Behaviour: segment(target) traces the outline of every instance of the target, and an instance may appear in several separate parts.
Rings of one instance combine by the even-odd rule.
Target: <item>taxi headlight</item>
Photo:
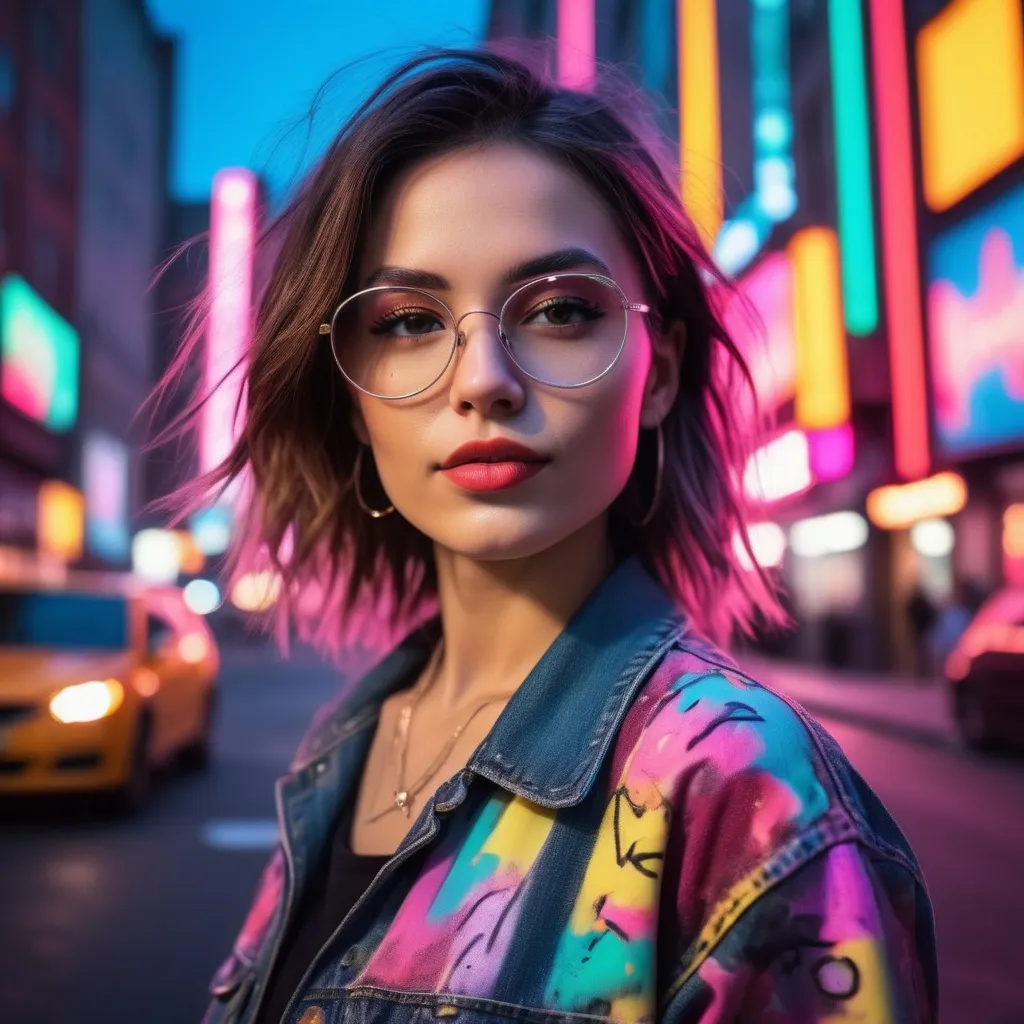
[[[121,683],[115,679],[89,681],[64,687],[50,699],[49,709],[51,714],[57,721],[65,724],[93,722],[113,714],[123,702],[124,692]]]

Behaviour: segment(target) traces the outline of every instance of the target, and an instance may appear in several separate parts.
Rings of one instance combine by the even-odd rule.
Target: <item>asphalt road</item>
[[[217,763],[205,776],[167,778],[148,813],[130,822],[96,818],[85,805],[60,802],[42,807],[0,804],[0,1021],[4,1024],[197,1024],[206,1002],[205,984],[229,947],[267,853],[257,847],[265,839],[273,810],[272,788],[315,708],[336,690],[338,676],[318,666],[289,666],[264,653],[247,652],[226,658]],[[1017,1024],[1024,1019],[1024,941],[1024,891],[1018,881],[1024,856],[1024,761],[984,759],[953,750],[930,747],[826,721],[857,767],[885,800],[918,852],[932,892],[938,923],[944,1024]]]

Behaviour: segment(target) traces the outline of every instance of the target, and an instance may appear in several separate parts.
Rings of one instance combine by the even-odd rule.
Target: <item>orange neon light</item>
[[[63,481],[49,480],[40,485],[37,501],[37,542],[40,550],[68,562],[76,561],[83,554],[84,524],[84,497],[78,490]]]
[[[842,306],[838,240],[834,231],[819,226],[802,229],[793,236],[787,249],[794,271],[794,330],[796,349],[796,381],[795,414],[800,427],[811,430],[828,429],[848,422],[850,415],[850,398],[845,331]]]
[[[900,485],[889,485],[877,488],[868,495],[866,506],[868,517],[879,528],[891,530],[908,528],[920,520],[954,515],[963,508],[967,500],[967,487],[962,477],[952,472],[942,472],[931,477]]]
[[[721,158],[721,134],[717,19],[716,0],[677,0],[677,52],[679,64],[680,168],[682,202],[698,228],[706,245],[711,246],[723,221],[723,192]]]
[[[916,44],[924,194],[929,207],[944,211],[1024,154],[1024,18],[1019,0],[954,0],[918,32]]]
[[[1009,559],[1024,559],[1024,503],[1015,503],[1007,508],[1004,513],[1003,520],[1002,546],[1004,555]]]
[[[872,60],[878,147],[882,247],[891,379],[895,467],[901,477],[912,480],[925,476],[930,468],[929,434],[920,285],[906,39],[902,0],[870,0]]]

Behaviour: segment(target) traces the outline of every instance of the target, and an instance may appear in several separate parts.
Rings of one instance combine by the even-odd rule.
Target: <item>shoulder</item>
[[[726,654],[702,642],[683,642],[670,652],[635,699],[624,720],[615,749],[616,777],[655,776],[691,816],[704,803],[728,798],[801,828],[823,816],[836,801],[835,783],[811,722],[801,708],[742,672]]]
[[[864,828],[845,792],[841,774],[832,770],[832,752],[824,751],[815,728],[799,707],[740,671],[728,657],[708,645],[691,645],[684,641],[668,654],[629,708],[615,745],[611,781],[616,802],[627,801],[639,821],[655,808],[664,814],[666,833],[663,838],[664,890],[675,895],[677,916],[685,931],[698,931],[723,901],[738,912],[770,887],[834,844],[861,839]]]

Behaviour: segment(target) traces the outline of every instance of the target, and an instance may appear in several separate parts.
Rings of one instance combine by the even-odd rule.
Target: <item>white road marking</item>
[[[278,825],[275,819],[225,819],[206,822],[201,831],[202,841],[207,845],[216,849],[227,850],[270,850],[277,844],[279,837]]]

